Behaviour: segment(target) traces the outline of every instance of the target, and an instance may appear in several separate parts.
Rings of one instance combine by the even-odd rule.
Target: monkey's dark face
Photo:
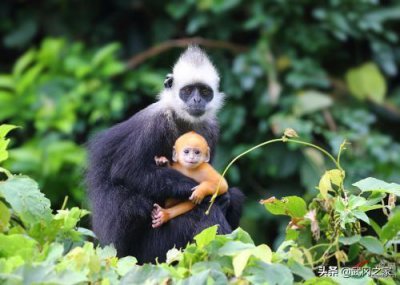
[[[179,94],[180,99],[185,103],[185,109],[191,116],[198,117],[202,116],[206,112],[206,108],[207,104],[211,102],[214,96],[212,88],[205,84],[199,83],[187,85],[180,89]]]

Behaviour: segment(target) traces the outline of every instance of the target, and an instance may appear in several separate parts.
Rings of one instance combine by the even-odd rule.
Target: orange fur
[[[219,185],[218,195],[226,193],[228,189],[228,185],[225,179],[207,162],[209,158],[209,148],[205,138],[194,132],[189,132],[178,138],[175,144],[173,157],[174,161],[170,167],[195,180],[199,185],[194,190],[190,198],[191,201],[180,202],[173,199],[168,199],[165,204],[166,208],[165,209],[156,204],[155,205],[155,209],[152,214],[153,220],[153,227],[158,227],[170,220],[189,211],[195,207],[195,204],[199,204],[206,196],[213,195],[216,191]],[[184,165],[181,155],[182,150],[189,147],[199,149],[203,157],[195,167],[189,167]],[[161,157],[155,159],[165,162],[167,158]]]

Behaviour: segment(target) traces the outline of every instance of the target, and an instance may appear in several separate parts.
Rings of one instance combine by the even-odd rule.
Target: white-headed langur
[[[153,204],[164,206],[168,199],[188,200],[193,194],[192,189],[198,185],[196,181],[169,167],[158,166],[154,161],[154,156],[163,156],[171,161],[173,146],[178,137],[190,131],[194,131],[205,138],[210,149],[210,157],[212,161],[219,133],[219,129],[216,115],[223,103],[223,94],[219,90],[219,76],[215,68],[205,53],[198,46],[190,46],[180,57],[164,83],[164,89],[160,92],[158,101],[135,114],[130,118],[93,137],[88,145],[89,159],[86,179],[92,214],[92,222],[93,230],[102,245],[114,244],[119,257],[129,255],[135,256],[140,263],[160,261],[164,261],[168,250],[174,247],[182,248],[197,234],[207,227],[218,224],[218,233],[223,234],[230,233],[239,223],[244,195],[236,188],[229,188],[227,192],[217,197],[216,202],[208,215],[204,214],[210,201],[208,196],[200,204],[186,213],[178,216],[159,227],[152,228],[152,216]]]

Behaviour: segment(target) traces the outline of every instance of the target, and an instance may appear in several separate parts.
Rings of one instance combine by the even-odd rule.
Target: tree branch
[[[234,53],[238,53],[246,51],[248,47],[224,41],[207,39],[199,37],[195,37],[191,38],[185,38],[170,40],[163,42],[133,56],[127,61],[126,65],[128,69],[132,69],[136,67],[147,60],[164,52],[170,49],[178,47],[185,47],[191,44],[199,45],[210,48],[227,49]]]

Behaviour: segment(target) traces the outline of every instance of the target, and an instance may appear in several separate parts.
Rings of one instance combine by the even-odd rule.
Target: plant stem
[[[297,140],[291,139],[287,139],[287,141],[304,145],[317,149],[323,153],[328,157],[330,158],[330,159],[335,165],[338,169],[343,170],[340,166],[336,159],[328,152],[322,148],[318,146],[311,143],[309,143]]]
[[[336,159],[328,152],[322,148],[318,146],[311,143],[305,142],[298,140],[288,138],[284,135],[282,138],[270,140],[259,144],[247,150],[240,154],[230,161],[230,163],[225,167],[224,171],[223,171],[216,190],[212,197],[210,201],[210,204],[206,212],[206,215],[208,215],[211,208],[215,200],[218,195],[220,187],[222,180],[226,173],[229,169],[238,159],[252,151],[263,146],[273,143],[280,142],[290,142],[308,146],[316,149],[320,151],[326,155],[335,165],[337,168],[343,171]]]
[[[215,200],[218,195],[221,183],[223,178],[230,167],[240,158],[250,152],[258,148],[266,145],[269,144],[277,142],[283,142],[284,139],[282,138],[278,138],[280,139],[275,139],[264,142],[257,145],[251,148],[240,154],[233,159],[231,161],[225,168],[221,176],[222,176],[219,181],[217,188],[210,201],[210,204],[206,212],[206,215],[208,215],[211,208]]]

